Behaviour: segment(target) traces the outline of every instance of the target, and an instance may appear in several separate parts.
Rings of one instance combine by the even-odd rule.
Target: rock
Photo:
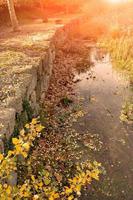
[[[7,139],[10,137],[13,132],[15,124],[15,113],[16,113],[15,109],[11,108],[1,108],[0,111],[0,123],[3,125],[1,129],[0,130],[0,134],[2,139],[4,137],[5,135]]]
[[[17,173],[14,171],[12,171],[8,178],[7,182],[8,184],[9,185],[13,187],[14,186],[17,184]]]

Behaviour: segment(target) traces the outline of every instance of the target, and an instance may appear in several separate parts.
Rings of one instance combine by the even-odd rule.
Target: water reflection
[[[133,188],[132,190],[133,181],[133,130],[131,126],[124,125],[120,120],[120,116],[122,105],[132,97],[131,85],[129,79],[122,72],[120,73],[113,68],[109,55],[97,48],[93,48],[90,55],[93,66],[87,71],[83,73],[77,74],[75,78],[80,80],[76,85],[75,89],[77,93],[83,99],[83,109],[85,110],[86,114],[79,122],[74,124],[74,128],[82,134],[90,131],[91,135],[98,134],[101,139],[103,143],[103,149],[99,152],[92,154],[93,158],[97,157],[98,161],[101,161],[105,167],[107,171],[107,176],[103,178],[102,184],[98,183],[98,187],[94,189],[94,191],[89,191],[89,194],[81,199],[87,199],[91,200],[95,199],[102,200],[100,199],[121,200],[132,200],[133,194]],[[88,156],[90,153],[88,151]]]

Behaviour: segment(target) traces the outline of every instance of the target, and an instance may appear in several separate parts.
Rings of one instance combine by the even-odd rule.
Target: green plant
[[[101,164],[94,161],[92,164],[89,160],[81,163],[75,163],[75,167],[74,174],[64,178],[66,179],[65,183],[62,182],[63,178],[60,172],[52,171],[50,166],[45,167],[44,163],[39,163],[36,173],[32,168],[36,169],[32,165],[32,160],[33,158],[29,156],[29,152],[31,148],[32,148],[37,137],[40,137],[42,129],[44,128],[37,119],[32,119],[31,123],[27,123],[24,128],[19,132],[18,138],[12,138],[13,149],[8,151],[6,156],[0,153],[0,200],[10,200],[31,199],[35,200],[37,199],[41,200],[46,199],[53,200],[58,199],[71,200],[76,198],[80,196],[82,188],[91,183],[94,179],[99,181],[99,176],[101,172],[100,168]],[[9,184],[8,180],[12,178],[12,172],[17,172],[22,169],[18,166],[18,159],[21,165],[25,167],[24,169],[26,172],[24,177],[22,183],[18,182],[16,186],[13,186]],[[17,174],[20,175],[20,173]],[[56,181],[53,180],[56,179]]]
[[[62,105],[66,107],[73,103],[73,100],[67,97],[65,97],[60,100],[60,101]]]
[[[8,152],[8,151],[12,149],[13,148],[12,139],[12,138],[16,137],[14,138],[18,138],[19,136],[19,131],[24,125],[25,124],[31,121],[33,117],[33,111],[28,100],[24,99],[23,102],[23,112],[22,110],[21,114],[16,114],[16,122],[13,133],[12,134],[10,138],[8,139],[7,140],[6,135],[3,139],[4,147],[4,152],[6,156]]]

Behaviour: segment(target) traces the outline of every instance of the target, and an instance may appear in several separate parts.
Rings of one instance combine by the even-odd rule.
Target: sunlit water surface
[[[130,83],[128,77],[121,73],[116,71],[112,66],[110,59],[108,54],[105,55],[100,52],[101,51],[93,47],[91,54],[91,58],[93,65],[89,70],[83,73],[77,74],[75,78],[79,80],[75,88],[77,95],[81,97],[85,114],[78,122],[73,125],[76,130],[85,136],[86,133],[90,133],[90,134],[94,139],[97,137],[102,147],[96,151],[90,150],[86,151],[84,158],[96,159],[97,161],[101,162],[106,172],[98,183],[95,183],[93,187],[88,187],[87,193],[85,192],[81,199],[84,200],[125,200],[133,200],[133,131],[132,124],[130,125],[123,124],[120,120],[120,115],[122,107],[125,101],[129,100],[132,95]]]

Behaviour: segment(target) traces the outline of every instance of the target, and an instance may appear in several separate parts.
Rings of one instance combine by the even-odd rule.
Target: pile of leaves
[[[56,57],[53,68],[52,76],[50,81],[50,85],[47,93],[45,101],[45,105],[48,104],[48,106],[53,105],[55,105],[59,103],[60,99],[65,98],[67,97],[71,99],[71,98],[74,94],[73,90],[74,80],[75,73],[79,73],[88,69],[92,64],[90,60],[89,53],[90,55],[90,49],[87,48],[86,41],[85,41],[81,39],[77,41],[77,39],[67,38],[67,40],[63,43],[57,45],[56,53]]]

